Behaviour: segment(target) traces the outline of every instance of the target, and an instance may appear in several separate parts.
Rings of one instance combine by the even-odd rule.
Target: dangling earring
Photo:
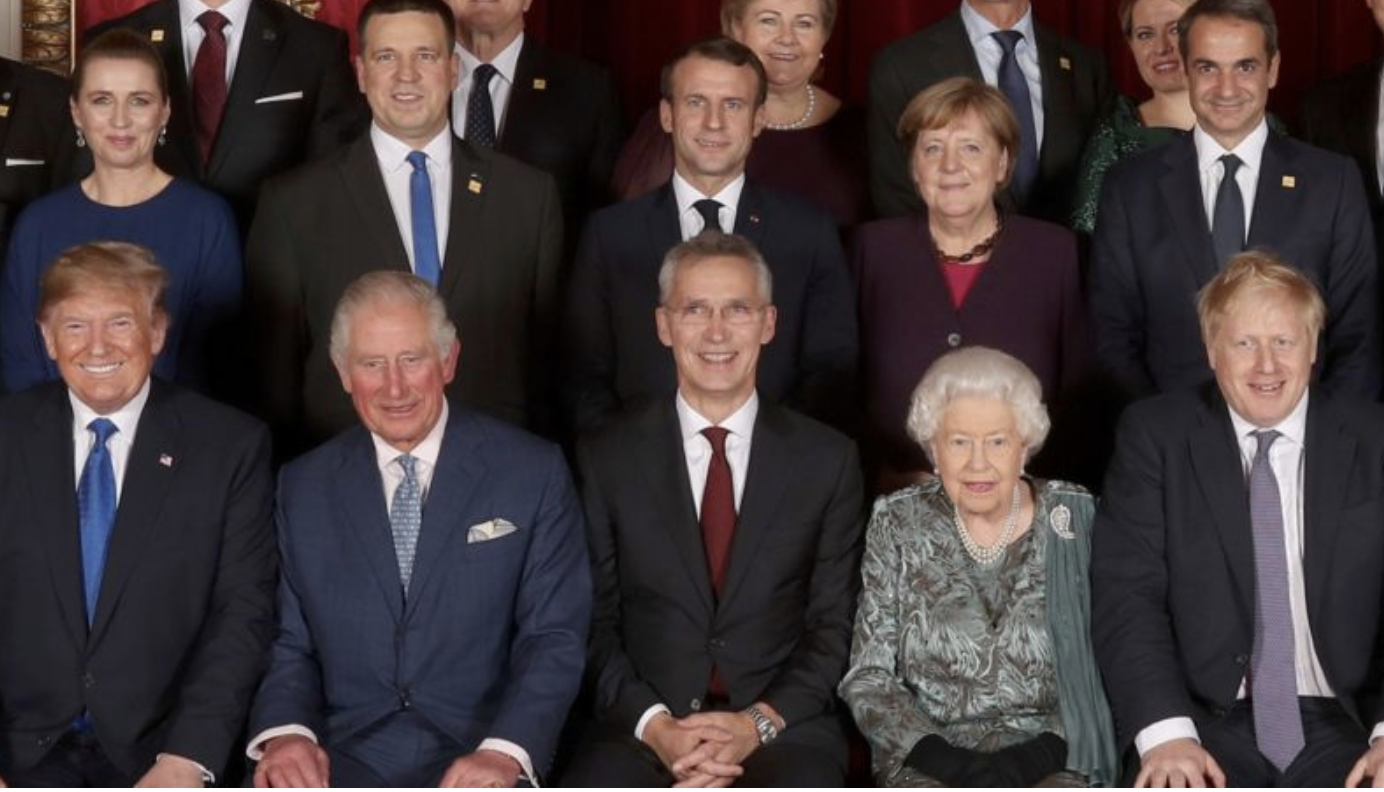
[[[79,128],[76,131],[76,145],[79,149],[87,146],[83,130]]]
[[[160,131],[157,140],[157,144],[161,146],[166,144],[167,140],[167,129],[165,125]]]

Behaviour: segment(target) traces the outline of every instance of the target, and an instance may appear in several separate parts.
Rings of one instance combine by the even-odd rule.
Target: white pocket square
[[[295,91],[286,93],[269,96],[261,97],[255,100],[254,104],[265,104],[277,102],[302,100],[304,95],[302,91]]]
[[[41,166],[45,164],[45,160],[37,159],[11,158],[6,158],[5,163],[5,167],[36,166]]]
[[[500,538],[515,532],[518,528],[513,523],[501,518],[496,518],[470,527],[467,532],[467,543],[472,544]]]

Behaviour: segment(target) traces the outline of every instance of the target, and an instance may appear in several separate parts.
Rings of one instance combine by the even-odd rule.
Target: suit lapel
[[[1244,471],[1239,449],[1225,404],[1212,385],[1204,388],[1201,406],[1201,431],[1194,433],[1189,440],[1189,457],[1202,498],[1218,531],[1241,602],[1248,609],[1254,601],[1254,563],[1252,529],[1247,507],[1248,497]]]
[[[939,23],[947,28],[942,46],[934,48],[927,56],[927,63],[923,73],[932,74],[964,75],[980,81],[984,79],[959,11],[955,11]]]
[[[0,58],[0,151],[4,151],[4,144],[9,131],[13,125],[11,116],[24,111],[24,107],[19,84],[14,73],[14,68]]]
[[[1043,142],[1053,141],[1079,134],[1072,126],[1072,121],[1080,117],[1075,108],[1076,103],[1072,82],[1072,61],[1069,55],[1059,47],[1059,39],[1043,26],[1034,26],[1041,78],[1043,114]],[[1060,146],[1044,144],[1039,151],[1039,172],[1044,178],[1061,170],[1064,164],[1058,161]]]
[[[73,418],[65,387],[52,386],[52,395],[35,414],[33,429],[24,439],[25,458],[31,461],[27,474],[31,502],[45,506],[33,509],[39,541],[43,542],[48,557],[50,574],[64,623],[75,646],[85,645],[87,633],[82,579],[79,518],[76,506],[76,485],[73,454]]]
[[[646,259],[654,264],[655,272],[658,263],[670,248],[682,241],[681,221],[678,214],[677,201],[670,181],[653,197],[652,210],[646,218]]]
[[[643,432],[637,459],[648,484],[649,499],[656,523],[667,532],[682,561],[678,566],[688,575],[689,581],[707,612],[714,612],[716,600],[712,588],[703,541],[694,503],[680,428],[673,399],[663,399],[656,410],[650,413],[651,419]]]
[[[241,124],[252,122],[255,99],[259,97],[277,59],[283,40],[278,24],[265,13],[258,2],[252,2],[247,17],[245,31],[236,60],[235,69],[228,92],[223,117],[206,171],[209,176],[223,166],[240,136],[238,131]]]
[[[1284,224],[1292,219],[1298,210],[1296,196],[1299,183],[1306,184],[1312,175],[1297,172],[1289,150],[1277,134],[1270,132],[1262,153],[1259,178],[1253,206],[1251,223],[1247,236],[1247,249],[1259,246],[1273,247],[1284,236],[1282,231]]]
[[[540,93],[534,88],[535,80],[543,80],[546,87],[547,77],[540,48],[530,38],[526,38],[519,54],[507,106],[504,110],[497,147],[501,151],[507,153],[524,150],[519,140],[532,131],[547,129],[541,111]]]
[[[392,538],[388,512],[374,446],[369,433],[361,427],[353,428],[350,444],[344,448],[337,475],[333,477],[337,518],[344,522],[366,561],[375,583],[397,624],[402,620],[403,599],[402,584]]]
[[[1219,271],[1211,241],[1209,223],[1206,217],[1200,184],[1195,146],[1190,137],[1176,141],[1164,147],[1161,159],[1165,169],[1158,183],[1164,211],[1171,220],[1189,266],[1198,285],[1208,282]]]
[[[487,190],[490,171],[489,162],[478,154],[469,144],[453,136],[451,205],[448,234],[439,291],[447,305],[461,304],[451,296],[460,289],[463,295],[471,290],[460,288],[463,281],[469,282],[477,261],[486,257],[488,252],[482,240],[493,238],[494,234],[485,230]]]
[[[736,214],[734,233],[747,237],[762,250],[767,231],[764,227],[764,197],[757,184],[747,179],[744,185]]]
[[[470,505],[476,493],[484,491],[489,468],[485,462],[484,441],[479,425],[458,410],[451,409],[438,460],[423,510],[422,526],[415,557],[405,618],[410,618],[417,602],[423,599],[418,595],[429,583],[437,566],[453,556],[443,551],[455,542],[467,542],[465,516],[476,513]]]
[[[1357,442],[1342,425],[1331,419],[1329,405],[1318,391],[1309,400],[1304,450],[1305,454],[1302,537],[1304,552],[1305,589],[1310,624],[1329,624],[1332,615],[1318,610],[1326,600],[1328,582],[1332,576],[1331,561],[1340,527],[1340,516],[1352,467],[1355,463]]]
[[[776,517],[780,514],[780,504],[787,492],[794,456],[787,426],[781,413],[771,405],[761,401],[752,440],[750,457],[742,499],[721,599],[722,603],[733,601],[735,594],[755,567],[755,558],[762,541],[774,530]]]
[[[181,26],[177,1],[157,2],[149,7],[146,34],[161,56],[168,79],[171,111],[167,146],[175,149],[179,167],[174,170],[176,175],[189,174],[199,181],[203,179],[203,167],[196,147],[191,90],[184,56]]]
[[[369,259],[369,251],[361,251],[360,259],[371,261],[371,268],[410,271],[409,261],[402,237],[403,231],[398,228],[370,136],[366,133],[352,143],[338,162],[338,173],[343,189],[355,205],[357,222],[363,226],[363,237],[379,241],[380,248],[374,260]]]
[[[176,479],[181,452],[181,417],[167,387],[156,381],[151,384],[150,395],[140,417],[134,443],[126,465],[115,523],[110,539],[92,632],[93,645],[100,640],[118,603],[122,592],[149,546],[157,537],[157,528],[168,523],[158,520],[167,496]]]

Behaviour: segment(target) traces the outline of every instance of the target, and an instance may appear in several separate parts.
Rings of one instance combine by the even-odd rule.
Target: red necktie
[[[707,427],[701,431],[711,444],[712,453],[703,494],[700,520],[709,568],[714,588],[719,595],[726,569],[736,522],[734,494],[731,472],[725,451],[725,442],[729,430],[719,427]]]
[[[226,74],[226,40],[222,29],[229,23],[226,18],[216,11],[206,11],[196,19],[205,31],[205,36],[197,52],[192,69],[192,86],[196,140],[203,165],[207,163],[221,122],[227,95]]]

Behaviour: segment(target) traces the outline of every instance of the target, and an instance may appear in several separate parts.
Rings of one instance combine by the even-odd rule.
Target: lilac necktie
[[[1258,446],[1251,468],[1249,486],[1255,568],[1254,639],[1249,689],[1252,704],[1256,741],[1260,752],[1281,771],[1286,770],[1305,744],[1297,693],[1295,666],[1295,639],[1290,603],[1282,505],[1277,481],[1270,464],[1269,449],[1281,434],[1270,429],[1253,432]]]

